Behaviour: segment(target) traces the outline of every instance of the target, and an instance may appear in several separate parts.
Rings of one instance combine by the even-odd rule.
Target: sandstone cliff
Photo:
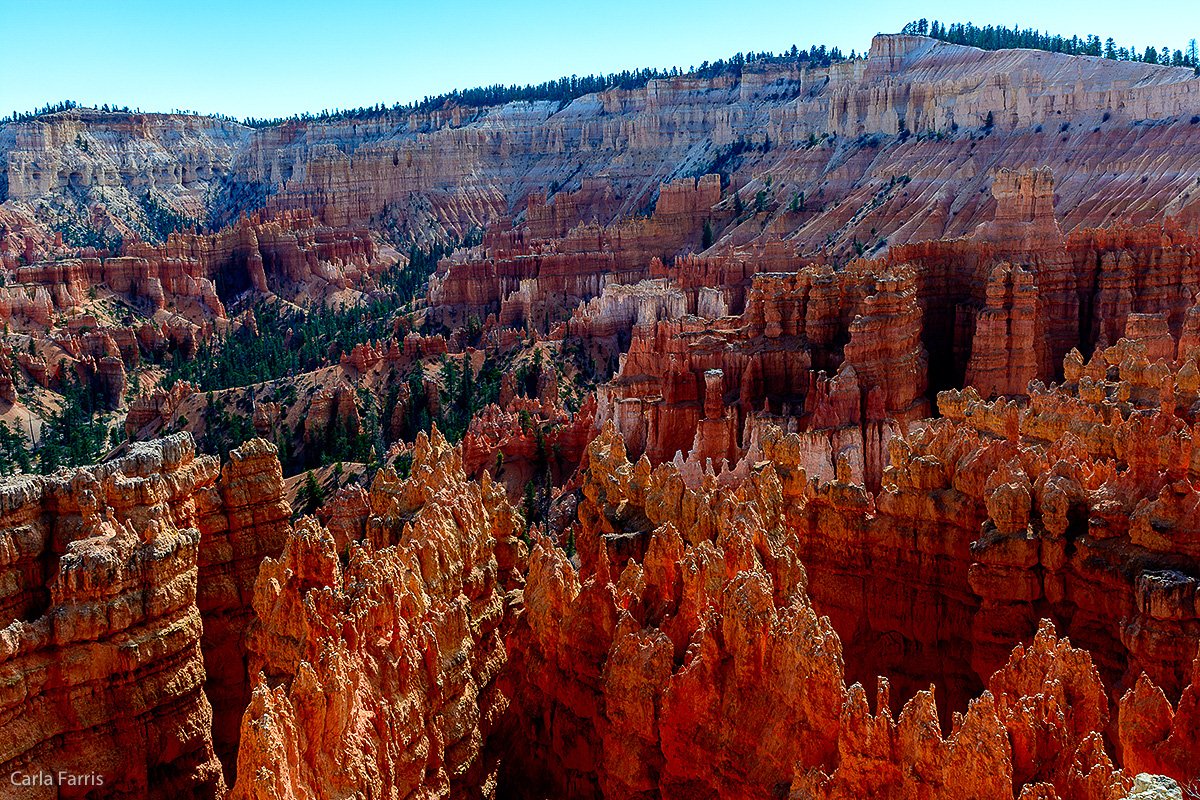
[[[0,758],[4,772],[100,775],[104,786],[85,790],[102,797],[221,798],[226,787],[211,739],[212,709],[203,689],[205,673],[201,644],[203,622],[196,601],[201,536],[193,492],[216,477],[218,463],[211,457],[195,458],[191,439],[184,435],[135,446],[126,457],[94,468],[84,468],[46,478],[10,478],[4,485],[5,627],[0,636],[0,660],[7,685],[0,708]]]
[[[633,455],[647,454],[652,464],[677,458],[683,474],[694,484],[705,469],[717,472],[751,458],[759,431],[768,422],[801,435],[810,451],[803,467],[822,482],[833,479],[838,459],[847,459],[853,474],[877,487],[886,461],[886,442],[893,434],[892,420],[905,424],[925,416],[926,357],[921,339],[921,311],[915,303],[914,277],[906,269],[881,273],[879,264],[859,261],[836,273],[827,266],[803,267],[789,274],[756,274],[746,295],[746,310],[739,316],[712,320],[690,315],[660,320],[657,314],[640,315],[614,381],[598,388],[597,425],[613,420]]]
[[[711,204],[678,203],[658,186],[721,165],[745,201],[764,191],[767,207],[739,224],[732,240],[740,243],[764,231],[793,234],[810,249],[822,247],[831,233],[842,253],[885,238],[889,244],[966,234],[990,217],[990,204],[977,196],[996,168],[1054,165],[1066,231],[1122,217],[1139,225],[1171,213],[1194,228],[1200,208],[1191,178],[1200,148],[1200,129],[1189,123],[1200,95],[1200,83],[1185,69],[1025,50],[987,52],[919,37],[879,34],[866,59],[813,68],[803,62],[754,65],[707,80],[687,75],[558,103],[526,102],[488,108],[452,106],[424,111],[395,110],[362,120],[295,122],[258,130],[203,117],[70,111],[0,128],[0,153],[13,213],[33,213],[34,202],[82,191],[89,197],[85,223],[113,233],[133,234],[142,216],[137,199],[148,193],[192,218],[229,222],[249,202],[266,202],[272,210],[305,209],[329,226],[383,223],[422,239],[448,229],[458,233],[524,214],[537,236],[561,237],[577,223],[606,223],[644,209],[656,194],[670,212],[711,213]],[[30,256],[53,248],[53,236],[33,229],[8,245],[14,264],[29,242]],[[789,211],[791,198],[804,193],[805,211]],[[983,130],[989,112],[996,124]]]
[[[262,439],[255,439],[230,452],[218,478],[195,495],[200,533],[198,587],[196,602],[205,623],[201,642],[205,668],[205,692],[213,708],[213,744],[224,766],[227,783],[232,784],[237,757],[241,718],[251,696],[247,634],[254,615],[253,596],[262,558],[279,556],[291,531],[291,509],[284,498],[283,475],[275,447]]]

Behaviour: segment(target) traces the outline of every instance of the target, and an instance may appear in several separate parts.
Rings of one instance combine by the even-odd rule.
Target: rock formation
[[[1098,229],[1077,229],[1063,237],[1050,205],[1055,179],[1046,168],[1018,173],[1002,170],[996,174],[992,189],[997,202],[995,219],[980,225],[971,237],[923,242],[890,249],[886,260],[909,265],[916,277],[918,298],[924,309],[924,340],[931,359],[931,380],[937,389],[970,384],[983,394],[1026,394],[1029,380],[1055,378],[1064,356],[1075,346],[1085,352],[1111,344],[1125,334],[1130,317],[1138,327],[1143,314],[1166,314],[1167,332],[1176,340],[1182,335],[1185,316],[1199,288],[1197,237],[1170,220],[1135,228],[1124,223]],[[1130,332],[1142,339],[1150,334],[1139,330]]]
[[[723,485],[710,475],[693,485],[677,465],[628,462],[624,443],[612,424],[588,446],[572,538],[579,548],[578,566],[540,534],[527,563],[515,513],[493,481],[468,482],[462,452],[437,435],[417,439],[410,479],[380,472],[369,492],[339,494],[324,525],[309,518],[290,528],[273,450],[262,441],[240,448],[218,476],[214,458],[194,458],[186,434],[134,449],[118,462],[57,477],[12,479],[6,490],[14,594],[6,595],[10,668],[35,675],[47,648],[121,646],[138,629],[144,661],[107,672],[94,656],[13,701],[4,730],[13,769],[45,764],[48,751],[14,722],[67,704],[94,727],[127,718],[120,741],[85,726],[58,734],[55,766],[110,770],[124,776],[114,790],[149,796],[217,796],[223,781],[209,735],[209,696],[227,713],[244,677],[252,688],[241,724],[235,797],[333,796],[344,781],[380,794],[567,793],[573,796],[769,796],[781,789],[830,799],[875,792],[954,798],[990,789],[1064,798],[1121,798],[1140,769],[1192,780],[1193,648],[1170,626],[1189,619],[1192,581],[1159,542],[1187,542],[1191,502],[1180,487],[1192,468],[1184,437],[1159,452],[1144,426],[1182,431],[1195,361],[1171,369],[1155,415],[1105,423],[1105,403],[1149,403],[1144,345],[1127,341],[1095,358],[1120,370],[1109,399],[1070,400],[1100,368],[1069,359],[1071,383],[1052,392],[1035,385],[1034,404],[984,403],[972,391],[942,395],[944,419],[893,439],[880,491],[858,486],[844,460],[828,483],[808,479],[801,435],[763,427],[754,466]],[[104,625],[80,628],[80,598],[106,563],[127,595],[167,597],[166,607],[139,601],[137,610],[105,593]],[[124,674],[155,675],[170,666],[161,694],[115,701]],[[1048,435],[1070,402],[1092,402],[1088,428]],[[247,592],[258,561],[286,536],[280,555],[260,561],[246,647]],[[89,718],[67,683],[101,691]],[[881,675],[873,708],[855,677]],[[939,573],[911,572],[927,554],[946,561]],[[1088,653],[1060,638],[1047,616],[1088,644]],[[1131,515],[1120,504],[1132,486],[1144,487]],[[703,419],[712,420],[724,407],[705,402]],[[172,641],[188,656],[163,659]],[[1112,446],[1120,462],[1094,460]],[[924,599],[944,598],[921,618]],[[1119,752],[1104,740],[1119,730]],[[846,591],[848,577],[868,592]]]
[[[202,619],[196,600],[201,542],[194,492],[215,478],[218,464],[212,457],[195,458],[191,438],[181,434],[166,440],[135,445],[128,456],[98,467],[78,469],[47,478],[23,477],[6,480],[3,486],[5,560],[4,629],[0,636],[0,660],[8,685],[0,708],[0,758],[5,776],[18,772],[100,776],[87,790],[95,797],[221,798],[226,787],[211,739],[212,711],[203,689],[205,670],[201,651]]]
[[[219,457],[197,455],[188,434],[120,446],[107,464],[0,481],[0,769],[98,772],[107,781],[80,794],[102,797],[230,797],[991,798],[1109,800],[1167,785],[1139,773],[1198,780],[1200,433],[1200,125],[1192,122],[1200,87],[1190,70],[1023,50],[986,52],[907,35],[878,35],[868,57],[820,66],[798,57],[768,58],[706,78],[682,75],[560,103],[422,107],[254,129],[208,118],[72,110],[0,127],[0,413],[25,422],[75,380],[89,386],[135,441],[189,420],[207,386],[162,379],[230,336],[262,336],[251,302],[398,309],[369,340],[280,338],[320,366],[267,384],[213,389],[261,435],[280,438],[291,470],[358,433],[381,437],[365,464],[328,469],[329,501],[294,522],[276,447],[257,438]],[[451,401],[434,362],[471,370],[499,401],[478,410],[453,448],[437,430],[409,439],[423,414],[483,406],[464,389]],[[154,203],[215,228],[185,225],[155,244],[140,239]],[[64,200],[98,247],[72,247],[44,209]],[[407,260],[392,247],[442,243],[469,240],[437,261]]]
[[[214,234],[172,233],[163,245],[154,246],[135,240],[125,245],[120,256],[79,258],[16,268],[0,299],[0,319],[16,324],[22,316],[39,325],[51,325],[53,313],[80,309],[86,304],[88,292],[101,284],[143,306],[150,315],[170,307],[198,319],[224,320],[226,313],[217,286],[227,295],[250,288],[287,294],[315,283],[335,291],[352,285],[369,290],[368,265],[378,257],[378,247],[365,229],[334,229],[319,225],[305,212],[282,213],[271,219],[260,212]]]
[[[503,409],[494,404],[480,410],[472,419],[462,443],[464,468],[468,476],[480,479],[485,473],[505,487],[515,502],[539,470],[545,469],[552,485],[562,486],[581,463],[594,420],[594,400],[572,416],[556,403],[528,398],[510,398]]]
[[[810,253],[835,232],[838,251],[965,235],[992,218],[992,203],[979,195],[995,169],[1054,164],[1065,232],[1122,219],[1139,225],[1170,214],[1194,231],[1200,203],[1192,185],[1199,133],[1190,123],[1198,91],[1192,74],[1181,68],[1026,50],[983,51],[915,36],[879,34],[866,58],[819,67],[805,59],[765,59],[707,79],[687,74],[579,98],[563,108],[547,100],[480,109],[451,103],[439,108],[379,111],[366,118],[292,122],[260,130],[228,121],[187,115],[121,114],[77,109],[9,125],[0,139],[10,210],[1,220],[0,255],[6,268],[54,256],[62,246],[36,212],[36,202],[82,192],[88,201],[79,222],[109,234],[131,237],[144,214],[139,202],[149,195],[186,217],[234,222],[250,197],[274,212],[300,210],[333,229],[375,224],[428,241],[444,231],[465,232],[522,217],[533,240],[564,239],[573,227],[592,240],[615,221],[655,206],[655,218],[694,221],[675,230],[695,248],[706,217],[718,235],[732,219],[731,192],[748,204],[762,192],[763,205],[727,232],[733,245],[771,234],[792,236]],[[658,237],[654,221],[625,221],[623,240]],[[728,186],[683,178],[709,166],[727,170]]]
[[[839,458],[848,458],[857,477],[869,475],[876,486],[886,461],[886,441],[893,433],[888,418],[905,424],[925,416],[925,355],[921,340],[921,314],[916,304],[912,276],[904,271],[878,274],[871,263],[857,262],[838,274],[826,267],[807,267],[790,274],[768,273],[754,276],[742,316],[708,320],[692,316],[638,324],[614,381],[598,388],[597,425],[614,420],[633,455],[647,454],[652,464],[679,457],[693,466],[683,468],[694,484],[705,468],[720,472],[722,460],[730,467],[753,451],[757,432],[767,421],[803,434],[813,454],[804,465],[812,476],[831,481]]]
[[[464,261],[443,261],[429,287],[429,301],[441,323],[458,327],[472,316],[481,319],[495,313],[501,325],[547,329],[551,323],[562,321],[577,306],[599,295],[609,283],[627,284],[651,277],[652,264],[670,260],[683,249],[697,249],[707,220],[724,214],[712,208],[721,198],[720,177],[714,174],[659,187],[661,205],[652,216],[620,219],[607,226],[594,222],[566,229],[553,238],[541,238],[538,234],[555,233],[562,227],[540,222],[536,214],[520,243],[497,242],[508,247],[469,250]],[[542,208],[555,209],[559,199],[549,206],[531,205],[531,209]],[[573,219],[574,211],[564,213]]]
[[[213,743],[226,771],[227,783],[232,784],[242,714],[250,699],[247,632],[254,617],[254,589],[262,558],[279,556],[290,532],[291,509],[284,498],[282,469],[274,446],[259,438],[231,451],[217,479],[196,493],[195,501],[200,533],[198,588],[196,602],[204,622],[202,645],[205,669],[205,692],[213,708]]]
[[[1018,646],[990,679],[990,689],[955,714],[948,732],[933,689],[918,692],[896,715],[887,680],[880,678],[873,714],[862,684],[846,685],[840,638],[807,598],[808,580],[789,519],[807,491],[804,474],[769,462],[736,489],[687,488],[673,465],[629,464],[620,438],[611,426],[591,444],[579,515],[579,569],[549,542],[537,541],[530,559],[522,623],[516,630],[513,732],[502,766],[523,797],[562,792],[573,797],[764,797],[785,794],[834,798],[870,795],[941,797],[1012,796],[1013,791],[1042,792],[1041,796],[1119,798],[1132,781],[1115,766],[1103,737],[1110,717],[1108,699],[1091,659],[1044,623],[1027,647]]]
[[[492,793],[498,764],[483,749],[509,703],[497,680],[507,661],[505,638],[521,596],[504,594],[519,585],[524,545],[515,535],[515,514],[495,484],[467,482],[459,449],[451,449],[436,430],[431,440],[421,434],[414,449],[411,477],[401,482],[391,471],[380,472],[372,486],[362,526],[366,537],[338,551],[333,533],[307,517],[292,532],[279,559],[264,561],[255,589],[256,622],[251,640],[252,697],[243,719],[237,782],[230,797],[339,797],[347,791],[364,791],[373,796],[460,796]]]

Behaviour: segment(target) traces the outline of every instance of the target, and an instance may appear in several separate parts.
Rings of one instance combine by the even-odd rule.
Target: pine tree
[[[533,481],[529,481],[526,485],[522,507],[524,514],[527,527],[533,524],[535,520],[536,506],[535,489]]]
[[[311,514],[324,503],[324,491],[315,478],[311,470],[307,472],[305,484],[301,496],[307,513]]]
[[[702,237],[701,249],[706,250],[711,247],[713,240],[713,231],[709,220],[706,220],[703,228]]]

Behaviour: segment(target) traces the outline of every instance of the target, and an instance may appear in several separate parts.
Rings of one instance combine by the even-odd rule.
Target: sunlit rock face
[[[324,348],[317,367],[243,403],[257,433],[315,449],[334,432],[386,434],[361,485],[342,486],[308,516],[293,515],[276,446],[258,438],[219,456],[198,456],[188,434],[124,445],[100,465],[0,481],[0,774],[103,775],[59,794],[103,798],[999,798],[1082,800],[1151,796],[1200,779],[1197,745],[1200,422],[1200,126],[1192,122],[1200,87],[1189,70],[1020,50],[985,52],[912,36],[878,36],[867,59],[821,67],[763,62],[707,80],[684,76],[558,103],[386,112],[361,121],[293,122],[264,130],[188,116],[67,112],[0,128],[7,192],[0,210],[0,320],[29,338],[0,346],[0,413],[73,377],[91,386],[136,440],[197,412],[201,389],[183,381],[128,397],[130,381],[166,356],[193,359],[227,336],[263,336],[247,298],[315,307],[393,299],[383,272],[405,261],[387,242],[429,243],[484,230],[441,260],[407,310],[368,342]],[[416,402],[434,412],[448,402],[439,372],[506,358],[497,403],[479,409],[454,447],[436,430],[399,443]],[[126,238],[119,253],[66,246],[37,206],[79,196],[88,226]],[[218,223],[147,243],[136,233],[146,190],[178,212]],[[145,319],[98,318],[96,292]],[[538,479],[547,482],[545,514],[518,500]],[[283,386],[307,392],[289,419]],[[395,388],[387,419],[379,393]]]
[[[509,661],[505,638],[518,616],[526,545],[515,536],[517,517],[500,487],[467,480],[460,449],[450,447],[436,430],[431,440],[422,435],[415,446],[411,477],[402,481],[391,471],[380,472],[358,514],[343,515],[339,530],[359,533],[340,545],[334,533],[309,517],[302,520],[288,538],[280,557],[262,562],[254,594],[255,621],[250,634],[251,697],[243,718],[234,797],[339,797],[352,790],[376,797],[486,796],[495,792],[498,762],[485,748],[509,705],[500,678]]]
[[[204,692],[205,671],[201,643],[204,623],[196,601],[201,538],[195,497],[217,478],[219,465],[215,457],[196,457],[191,439],[185,434],[135,446],[128,456],[102,465],[60,472],[53,476],[7,479],[2,486],[6,627],[0,635],[0,667],[8,678],[0,710],[0,757],[5,778],[17,773],[55,776],[49,790],[106,797],[221,798],[226,787],[212,743],[213,710]],[[99,784],[60,785],[59,776],[99,776]]]

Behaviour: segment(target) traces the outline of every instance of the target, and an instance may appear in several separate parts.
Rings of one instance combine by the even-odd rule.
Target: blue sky
[[[496,83],[536,83],[563,75],[608,72],[644,67],[684,67],[746,51],[780,50],[822,43],[848,51],[866,49],[876,31],[894,32],[915,18],[1028,27],[1064,34],[1114,36],[1119,46],[1184,48],[1189,38],[1200,38],[1200,5],[1174,0],[1144,5],[1127,2],[1052,3],[1015,0],[1008,2],[789,2],[576,0],[572,2],[385,2],[354,0],[343,2],[220,0],[203,1],[0,0],[0,116],[69,98],[87,105],[110,103],[157,111],[180,109],[264,117],[411,100],[459,88]]]

